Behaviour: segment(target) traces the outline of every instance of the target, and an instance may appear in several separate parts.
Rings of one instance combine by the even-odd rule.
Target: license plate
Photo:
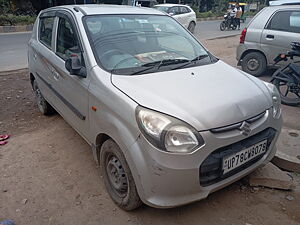
[[[267,140],[264,140],[250,147],[231,155],[223,158],[223,174],[225,174],[246,163],[257,156],[258,156],[265,153],[267,149]]]

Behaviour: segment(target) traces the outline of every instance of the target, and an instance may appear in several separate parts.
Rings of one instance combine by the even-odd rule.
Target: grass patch
[[[7,15],[0,15],[0,26],[7,26],[24,25],[29,25],[34,23],[36,18],[34,15],[34,17],[30,16],[18,16],[10,14],[5,14]]]

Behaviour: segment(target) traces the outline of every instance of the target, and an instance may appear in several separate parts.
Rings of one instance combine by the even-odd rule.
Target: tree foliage
[[[197,11],[204,12],[212,11],[217,12],[224,11],[228,7],[228,3],[231,2],[249,3],[258,3],[262,5],[267,5],[269,2],[269,0],[193,0],[192,2]]]

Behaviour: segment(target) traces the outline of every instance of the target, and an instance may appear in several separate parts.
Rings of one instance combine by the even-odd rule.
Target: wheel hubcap
[[[248,69],[252,71],[254,71],[258,69],[260,64],[259,65],[259,61],[256,59],[250,59],[247,64]]]
[[[112,156],[108,158],[107,167],[106,165],[106,170],[108,177],[109,180],[116,193],[121,197],[123,197],[126,195],[128,188],[128,183],[127,179],[126,174],[122,165],[119,159],[115,156]]]

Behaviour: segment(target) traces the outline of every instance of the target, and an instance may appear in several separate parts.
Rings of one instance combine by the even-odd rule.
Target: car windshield
[[[162,11],[167,13],[170,7],[164,6],[154,6],[155,9]]]
[[[198,43],[194,37],[172,18],[168,16],[154,15],[94,15],[92,16],[86,16],[84,20],[85,25],[93,51],[99,66],[108,71],[115,74],[126,75],[132,75],[150,73],[171,70],[179,68],[195,66],[212,63],[212,56]]]

